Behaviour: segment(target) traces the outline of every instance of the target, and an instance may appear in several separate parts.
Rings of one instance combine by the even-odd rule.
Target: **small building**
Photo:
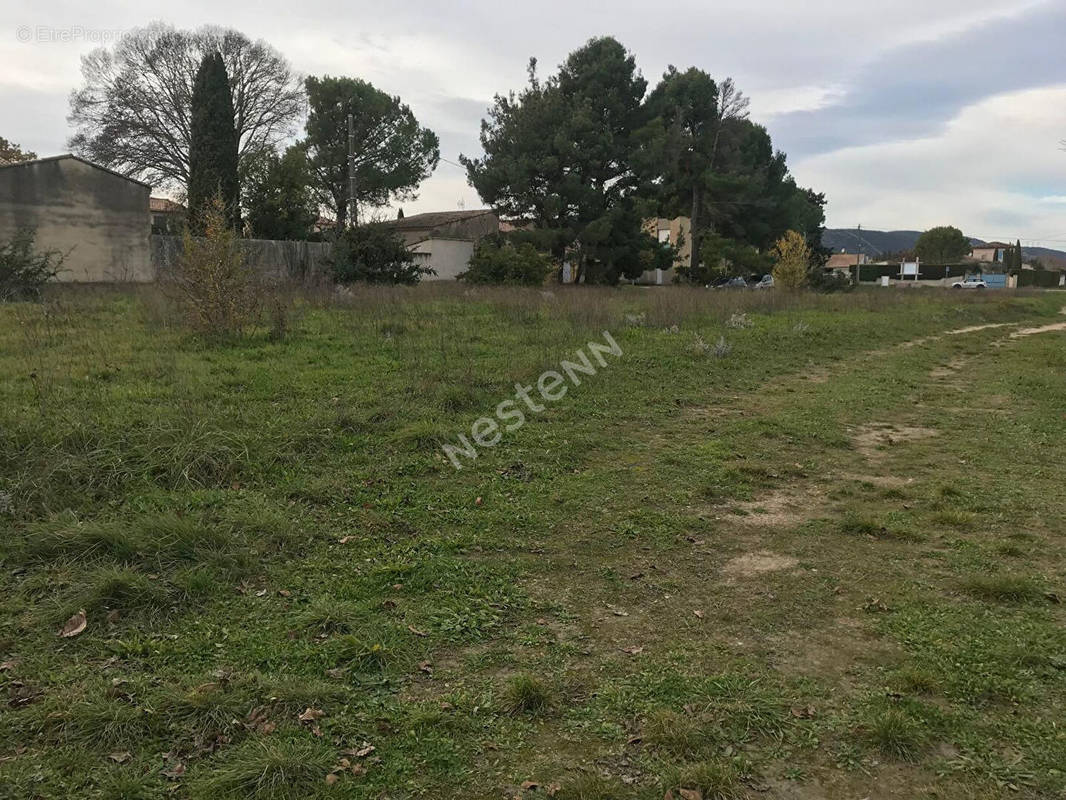
[[[861,253],[850,253],[844,252],[831,255],[825,266],[825,270],[844,273],[853,273],[856,265],[865,265],[869,262],[868,255]]]
[[[183,229],[187,210],[185,206],[167,198],[149,197],[149,209],[151,216],[151,233],[157,235],[169,235],[173,236],[180,235]]]
[[[70,154],[0,166],[0,242],[9,240],[21,229],[35,230],[37,249],[56,250],[66,254],[59,280],[73,282],[106,282],[149,281],[154,278],[150,255],[149,238],[152,223],[149,208],[150,189],[148,185]]]
[[[644,219],[642,227],[643,231],[654,238],[661,244],[667,244],[677,249],[673,268],[689,264],[692,250],[691,231],[691,222],[689,217],[655,218]],[[656,269],[645,271],[634,283],[645,285],[660,285],[674,282],[674,269],[665,270]]]
[[[974,245],[970,258],[978,262],[991,263],[1004,263],[1006,251],[1012,246],[999,242],[990,242],[984,244]]]
[[[429,212],[387,221],[383,224],[398,234],[415,256],[418,263],[433,270],[437,274],[428,276],[424,280],[454,280],[458,274],[466,271],[478,239],[498,233],[501,227],[499,218],[489,208],[467,211]]]
[[[498,233],[500,229],[500,220],[489,208],[467,211],[427,212],[384,222],[383,224],[400,235],[409,247],[423,241],[436,238],[453,239],[461,239],[475,241],[485,236]]]

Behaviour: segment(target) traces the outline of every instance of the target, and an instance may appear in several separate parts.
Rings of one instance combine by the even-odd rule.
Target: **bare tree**
[[[305,106],[301,83],[283,56],[263,41],[253,42],[238,31],[209,26],[186,32],[160,22],[126,34],[113,48],[99,48],[82,57],[83,87],[71,93],[69,121],[75,131],[68,146],[88,159],[155,184],[184,188],[188,181],[192,85],[204,54],[219,51],[225,62],[233,96],[234,125],[239,137],[241,162],[251,154],[278,143],[292,134]]]

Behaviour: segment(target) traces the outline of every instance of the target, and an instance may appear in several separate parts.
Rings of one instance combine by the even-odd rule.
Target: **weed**
[[[741,782],[742,774],[733,763],[721,761],[710,761],[687,766],[679,770],[669,783],[669,788],[674,790],[675,796],[683,790],[695,793],[704,800],[737,800],[746,796],[746,792]]]
[[[962,589],[975,598],[987,601],[1005,603],[1034,603],[1040,601],[1043,595],[1041,587],[1032,579],[1024,576],[1008,574],[982,574],[968,577],[961,581]]]
[[[928,733],[922,723],[900,710],[890,708],[875,713],[865,729],[865,734],[869,742],[884,754],[902,760],[915,760],[926,745],[928,738]]]
[[[668,710],[659,710],[649,714],[642,725],[641,730],[644,743],[650,747],[676,757],[687,760],[698,757],[705,749],[709,741],[707,727],[694,717]]]
[[[511,714],[520,714],[535,715],[544,713],[551,706],[551,692],[544,682],[537,678],[529,675],[519,675],[513,677],[508,683],[505,693],[505,706]]]
[[[312,795],[338,759],[330,747],[316,741],[273,737],[268,739],[251,739],[214,759],[210,770],[193,774],[188,786],[192,797],[215,800],[301,800]]]

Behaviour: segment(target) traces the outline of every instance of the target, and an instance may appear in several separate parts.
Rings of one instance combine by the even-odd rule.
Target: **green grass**
[[[985,323],[1037,324],[1059,318],[1061,295],[874,291],[833,296],[585,289],[505,290],[428,286],[411,289],[358,289],[347,299],[304,296],[283,342],[263,333],[225,346],[208,345],[174,327],[152,288],[130,292],[60,290],[43,305],[0,305],[0,694],[0,797],[473,798],[547,794],[580,800],[743,797],[771,793],[861,798],[886,780],[900,796],[918,796],[935,783],[939,798],[1062,796],[1066,745],[1057,722],[1066,716],[1066,612],[1053,598],[1066,595],[1060,465],[1066,461],[1063,334],[1007,340],[1008,327],[940,337],[943,332]],[[439,447],[607,329],[624,353],[457,472]],[[854,441],[869,426],[937,432],[871,449]],[[79,608],[87,612],[87,630],[73,639],[56,634]],[[966,358],[950,388],[929,373]],[[965,406],[988,409],[980,425],[963,424]],[[727,339],[727,358],[694,346]]]

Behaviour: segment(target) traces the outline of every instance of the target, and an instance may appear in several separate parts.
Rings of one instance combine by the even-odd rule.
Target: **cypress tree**
[[[1021,248],[1020,239],[1016,243],[1014,258],[1014,267],[1020,270],[1023,265],[1022,246]]]
[[[204,55],[197,73],[191,98],[190,163],[188,194],[190,222],[196,232],[201,228],[203,211],[211,204],[216,195],[220,196],[230,225],[236,229],[240,224],[238,165],[238,139],[234,124],[234,112],[231,92],[224,62],[218,51]]]

